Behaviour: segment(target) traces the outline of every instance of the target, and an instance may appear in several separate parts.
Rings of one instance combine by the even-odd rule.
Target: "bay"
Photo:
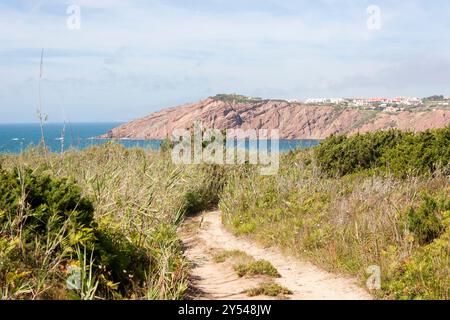
[[[121,123],[73,123],[69,124],[57,123],[48,123],[44,125],[44,133],[46,146],[53,152],[58,152],[65,151],[69,149],[83,149],[90,146],[103,144],[112,140],[128,148],[133,147],[150,148],[155,150],[159,149],[162,140],[150,140],[98,139],[94,138],[105,133],[122,124]],[[30,147],[38,146],[41,140],[41,131],[39,123],[30,123],[28,124],[0,124],[0,153],[19,153]],[[285,152],[299,148],[306,148],[314,146],[318,144],[319,140],[280,140],[279,145],[280,151]]]

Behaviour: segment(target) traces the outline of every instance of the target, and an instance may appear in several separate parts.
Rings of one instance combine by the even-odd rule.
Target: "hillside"
[[[323,139],[336,133],[350,134],[358,132],[366,132],[394,128],[405,130],[423,131],[427,129],[444,127],[450,123],[450,109],[432,109],[425,111],[405,111],[393,113],[327,105],[307,105],[300,103],[281,100],[263,100],[234,95],[218,95],[195,103],[162,110],[123,125],[112,130],[101,137],[106,138],[151,139],[163,139],[171,135],[174,129],[189,128],[197,120],[202,122],[203,127],[208,128],[229,129],[234,128],[251,129],[279,129],[281,139]]]
[[[281,154],[278,174],[264,177],[258,167],[245,164],[229,166],[180,165],[171,160],[171,150],[127,148],[113,142],[80,150],[72,149],[63,153],[52,153],[41,147],[28,149],[19,154],[0,154],[0,300],[57,300],[80,299],[117,300],[234,299],[352,299],[368,298],[449,300],[450,295],[450,165],[450,127],[416,134],[392,130],[348,137],[330,137],[316,147]]]

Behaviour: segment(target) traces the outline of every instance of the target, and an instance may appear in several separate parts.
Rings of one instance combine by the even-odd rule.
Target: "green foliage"
[[[28,295],[37,294],[67,297],[62,283],[58,283],[58,278],[64,277],[62,271],[67,263],[72,260],[80,246],[93,246],[95,241],[95,232],[96,224],[93,218],[94,209],[92,202],[81,194],[81,190],[71,179],[57,179],[46,173],[35,173],[30,168],[23,169],[15,166],[12,170],[0,170],[0,235],[3,239],[0,249],[1,262],[0,267],[0,286],[7,297],[22,298]],[[54,282],[52,288],[45,289],[45,284]],[[36,285],[32,286],[33,281]]]
[[[256,227],[256,224],[253,222],[248,222],[242,223],[238,220],[236,219],[234,220],[234,224],[236,227],[236,234],[239,235],[243,235],[250,234],[255,231]]]
[[[246,263],[241,263],[234,265],[234,269],[237,273],[240,278],[247,275],[265,275],[273,277],[281,277],[277,270],[269,261],[263,260],[258,260]]]
[[[217,263],[222,263],[230,259],[248,260],[252,260],[252,257],[245,253],[245,252],[238,250],[227,250],[229,251],[224,251],[219,253],[214,256],[214,261]]]
[[[266,275],[272,277],[281,277],[277,270],[269,261],[263,260],[257,260],[252,256],[242,251],[238,250],[228,250],[217,253],[214,257],[214,261],[217,263],[222,263],[228,261],[232,264],[234,269],[237,273],[240,278],[247,275]]]
[[[111,298],[120,295],[126,297],[132,290],[134,285],[142,286],[146,277],[146,273],[151,269],[152,258],[149,252],[145,248],[125,239],[124,235],[119,231],[108,228],[102,228],[95,231],[96,238],[94,243],[92,243],[93,256],[95,260],[95,269],[99,276],[103,281],[101,283],[104,296]],[[118,289],[117,292],[108,287],[108,283],[113,283],[117,284],[114,289]]]
[[[408,226],[421,246],[409,257],[391,265],[387,269],[387,274],[385,278],[383,288],[385,297],[392,299],[441,299],[448,300],[450,297],[450,201],[448,196],[432,197],[425,194],[421,198],[423,199],[417,209],[410,208],[407,213]]]
[[[261,283],[258,287],[246,290],[247,295],[251,297],[260,296],[278,297],[288,295],[293,295],[292,291],[276,283],[272,282],[263,282],[265,283]]]
[[[369,169],[378,169],[391,172],[397,176],[404,177],[409,174],[418,175],[431,174],[442,167],[447,171],[450,160],[450,126],[443,129],[425,131],[417,134],[395,130],[381,131],[348,137],[344,136],[333,136],[327,139],[314,149],[319,166],[329,176],[341,176]]]
[[[399,265],[390,270],[388,277],[383,283],[383,288],[386,298],[408,300],[412,299],[425,300],[434,300],[439,299],[446,300],[450,299],[450,228],[444,235],[436,239],[431,243],[417,250],[410,259],[406,259]]]
[[[188,287],[188,280],[189,276],[187,272],[188,267],[188,263],[182,253],[182,245],[177,236],[177,228],[172,224],[160,224],[152,233],[149,242],[149,246],[152,259],[151,269],[147,273],[147,290],[146,299],[169,300],[182,298]]]
[[[22,169],[16,168],[9,172],[4,170],[0,171],[0,211],[0,229],[12,238],[21,235],[18,239],[30,257],[35,256],[35,261],[39,260],[39,249],[51,242],[51,249],[50,254],[46,259],[54,259],[60,262],[61,267],[80,255],[80,246],[84,247],[92,258],[90,274],[95,273],[99,278],[104,280],[99,287],[99,293],[109,297],[107,283],[118,283],[122,294],[126,295],[127,289],[131,285],[130,280],[143,282],[150,265],[150,258],[146,252],[131,242],[126,240],[120,232],[110,229],[100,229],[94,219],[94,208],[92,202],[87,198],[82,196],[80,187],[69,179],[58,179],[44,173],[33,173],[31,169]],[[8,255],[10,260],[15,261],[10,267],[14,265],[27,269],[36,267],[27,260],[10,254],[18,247],[12,243],[1,250],[3,255]],[[86,256],[75,260],[85,260]],[[7,274],[8,270],[2,270]]]
[[[68,245],[86,244],[86,242],[93,239],[92,231],[96,225],[93,219],[94,208],[92,203],[88,198],[81,196],[81,189],[70,179],[56,179],[45,173],[34,174],[31,169],[21,169],[17,167],[10,171],[0,170],[0,209],[2,213],[0,217],[0,226],[14,227],[13,223],[17,223],[24,232],[28,240],[34,240],[36,236],[44,238],[49,233],[61,233],[61,237],[68,237]]]
[[[205,174],[198,183],[191,185],[189,189],[185,194],[184,199],[184,205],[182,209],[183,213],[190,215],[195,214],[217,205],[219,201],[219,195],[226,181],[226,177],[224,168],[218,165],[200,165],[199,169]]]
[[[33,233],[42,234],[46,232],[49,227],[55,230],[62,228],[64,223],[69,219],[73,228],[91,228],[94,226],[93,217],[94,208],[90,200],[81,196],[81,190],[73,181],[66,179],[55,179],[46,174],[34,175],[31,169],[23,170],[16,168],[10,172],[0,170],[0,207],[4,213],[0,219],[1,224],[8,218],[13,220],[17,214],[24,213],[25,209],[28,215],[23,224]]]
[[[433,101],[441,101],[445,99],[443,95],[435,95],[431,96],[424,98],[424,100]]]
[[[160,152],[164,153],[171,152],[174,146],[174,144],[172,140],[168,138],[167,138],[163,140],[160,145]]]
[[[381,160],[382,165],[388,170],[398,176],[404,177],[408,174],[413,175],[427,175],[432,174],[442,168],[444,174],[450,174],[450,126],[447,127],[443,129],[426,131],[418,134],[408,134],[393,148],[386,149]]]
[[[223,213],[223,223],[236,234],[243,233],[266,246],[277,246],[292,254],[308,259],[332,272],[340,272],[358,277],[363,287],[367,277],[366,268],[375,265],[380,266],[382,273],[382,289],[379,293],[382,298],[448,299],[449,277],[448,239],[449,195],[450,189],[448,176],[437,165],[435,173],[416,176],[408,174],[400,175],[385,174],[389,167],[382,165],[387,152],[381,146],[387,144],[382,141],[395,140],[395,134],[379,133],[379,165],[353,172],[352,168],[344,177],[336,173],[322,172],[317,159],[315,150],[298,151],[281,156],[279,174],[272,177],[261,177],[256,169],[243,170],[238,167],[223,189],[219,206]],[[433,137],[445,137],[445,129],[434,132]],[[345,162],[336,158],[334,163],[342,166]],[[334,144],[330,144],[325,151],[330,151]],[[392,143],[392,148],[403,141],[403,137],[400,142]],[[402,137],[413,135],[405,132]],[[362,142],[361,150],[365,148]]]
[[[316,147],[316,154],[319,165],[328,175],[332,176],[336,175],[341,176],[358,171],[375,167],[380,165],[379,161],[383,154],[384,150],[395,146],[405,133],[394,130],[372,133],[361,135],[356,135],[352,137],[340,136],[332,136]]]
[[[260,98],[250,98],[242,95],[234,94],[218,94],[212,98],[214,98],[216,100],[227,102],[231,102],[244,103],[254,101],[259,101],[262,99]]]
[[[20,155],[0,155],[2,166],[8,174],[9,184],[14,185],[13,191],[0,193],[4,207],[0,207],[0,240],[5,239],[5,244],[0,243],[0,297],[7,299],[60,299],[93,297],[103,299],[179,299],[184,297],[188,282],[188,264],[182,253],[182,249],[176,229],[183,220],[184,215],[214,206],[226,178],[224,168],[218,167],[190,165],[175,165],[170,158],[170,152],[157,152],[135,148],[127,149],[115,142],[80,150],[70,150],[62,154],[44,153],[37,149],[28,149]],[[51,181],[32,184],[43,188],[28,193],[37,197],[46,193],[44,204],[32,207],[27,201],[27,193],[16,191],[22,190],[23,182],[12,175],[23,176],[24,172],[14,173],[17,164],[33,169],[30,180],[43,181],[49,177]],[[73,265],[84,270],[82,274],[86,275],[86,292],[76,291],[68,292],[65,282]],[[79,204],[76,210],[63,210],[67,203],[83,204],[83,199],[87,199],[93,208],[92,217],[84,215],[89,211],[81,211]],[[77,257],[79,251],[83,256],[86,248],[87,259]],[[73,195],[72,189],[78,189],[80,198]],[[2,191],[10,188],[1,183]],[[63,198],[51,199],[59,193]],[[46,191],[46,184],[53,189]],[[6,278],[12,280],[7,285]],[[44,214],[37,219],[38,214]]]
[[[450,210],[450,200],[444,198],[440,199],[436,199],[425,194],[422,197],[423,201],[418,208],[410,208],[407,213],[408,225],[409,230],[413,233],[417,240],[421,244],[427,244],[439,237],[444,232],[443,213],[445,211]]]

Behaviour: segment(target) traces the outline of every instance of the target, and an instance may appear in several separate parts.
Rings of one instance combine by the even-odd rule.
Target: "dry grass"
[[[226,261],[231,259],[235,262],[238,261],[242,263],[245,262],[249,262],[254,260],[255,259],[243,251],[237,250],[226,250],[216,254],[213,258],[214,262],[218,263],[222,263]]]
[[[112,283],[109,298],[132,298],[173,299],[182,298],[187,286],[188,265],[182,256],[176,229],[185,215],[205,209],[219,201],[226,226],[238,235],[247,235],[267,245],[277,246],[311,261],[329,270],[359,276],[362,285],[367,278],[366,269],[372,265],[380,265],[382,272],[382,289],[380,296],[391,298],[422,298],[449,299],[450,283],[448,236],[449,214],[444,212],[440,218],[447,227],[443,235],[430,244],[420,245],[408,229],[407,209],[420,206],[422,193],[450,198],[450,180],[445,176],[395,178],[386,174],[361,173],[338,178],[324,178],[309,151],[286,154],[282,157],[279,174],[274,176],[261,176],[258,168],[243,165],[225,168],[210,166],[175,166],[167,154],[135,149],[126,149],[117,145],[104,145],[81,151],[68,151],[61,155],[45,153],[38,149],[33,149],[16,156],[0,155],[0,164],[3,168],[30,167],[36,172],[44,172],[57,177],[72,177],[82,189],[84,195],[92,199],[95,206],[95,219],[100,228],[112,234],[120,234],[123,241],[143,249],[156,261],[155,268],[149,271],[145,283],[136,283],[125,293],[116,293]],[[0,297],[6,299],[68,298],[59,268],[61,258],[48,255],[54,245],[64,240],[54,234],[48,241],[46,247],[39,248],[38,264],[33,266],[33,274],[26,270],[7,269],[5,263],[20,246],[20,232],[5,236],[0,229],[0,273],[8,277],[10,284],[0,283]],[[244,261],[236,270],[242,274],[277,274],[276,270],[269,267],[270,262]],[[246,255],[235,252],[215,257],[218,262]]]
[[[408,230],[406,211],[411,207],[417,207],[421,202],[421,193],[425,192],[429,194],[449,198],[450,184],[448,177],[441,175],[430,177],[409,177],[405,179],[397,179],[388,175],[367,173],[355,174],[339,178],[324,178],[315,164],[310,151],[284,155],[281,162],[281,167],[278,175],[268,177],[260,176],[257,170],[248,169],[235,171],[224,190],[219,207],[224,212],[224,224],[238,235],[247,235],[266,245],[275,245],[309,260],[331,271],[359,276],[362,286],[367,278],[366,269],[373,264],[381,267],[383,290],[379,294],[392,298],[413,298],[415,293],[404,295],[398,287],[394,295],[389,288],[390,283],[401,276],[392,271],[398,269],[403,263],[416,256],[422,248]],[[448,296],[450,286],[447,280],[450,276],[443,246],[439,248],[440,256],[429,279],[435,278],[421,285],[416,296],[442,298]],[[418,282],[425,275],[419,273],[415,276]]]
[[[159,299],[177,299],[182,298],[187,287],[188,277],[188,264],[182,256],[180,243],[176,231],[177,227],[183,220],[184,215],[207,207],[216,201],[220,179],[220,173],[214,168],[206,166],[177,166],[173,164],[168,154],[138,149],[126,149],[120,145],[109,144],[101,146],[97,146],[81,151],[71,150],[60,155],[44,152],[38,148],[29,150],[19,155],[0,155],[0,165],[5,169],[17,167],[22,168],[30,167],[36,173],[45,173],[55,177],[71,177],[82,189],[83,195],[92,199],[95,209],[95,220],[101,230],[113,235],[115,239],[123,244],[129,244],[141,249],[154,261],[152,269],[148,270],[145,284],[137,280],[123,292],[116,292],[116,284],[108,283],[111,292],[106,298]],[[60,273],[62,257],[51,257],[52,261],[35,267],[42,271],[38,278],[34,269],[33,274],[18,273],[15,277],[15,290],[0,281],[0,293],[3,298],[48,299],[68,298],[70,294],[65,287],[65,275]],[[7,255],[9,248],[21,238],[3,239],[0,232],[0,250],[0,257]],[[0,261],[0,273],[14,275]],[[52,241],[63,241],[54,235]],[[40,251],[49,252],[45,247],[35,254],[40,255]]]
[[[228,261],[232,264],[234,269],[239,277],[263,275],[271,277],[281,277],[277,270],[269,261],[263,260],[255,260],[255,258],[242,251],[238,250],[227,250],[219,253],[214,256],[214,261],[217,263],[222,263]]]
[[[237,273],[239,277],[249,276],[262,275],[273,277],[281,277],[277,270],[268,260],[263,260],[251,261],[253,262],[235,264],[234,269]]]
[[[274,282],[263,282],[256,287],[245,291],[247,295],[251,297],[260,296],[278,297],[283,298],[288,295],[292,295],[292,291]]]

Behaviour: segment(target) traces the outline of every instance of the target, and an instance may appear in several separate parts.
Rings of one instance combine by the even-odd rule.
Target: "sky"
[[[0,0],[0,123],[36,122],[40,81],[43,112],[48,115],[48,122],[99,122],[128,121],[164,108],[197,101],[219,93],[234,93],[265,98],[300,99],[326,97],[428,96],[435,94],[450,95],[450,0],[166,0]],[[42,78],[39,82],[40,54],[43,47],[44,54]]]

